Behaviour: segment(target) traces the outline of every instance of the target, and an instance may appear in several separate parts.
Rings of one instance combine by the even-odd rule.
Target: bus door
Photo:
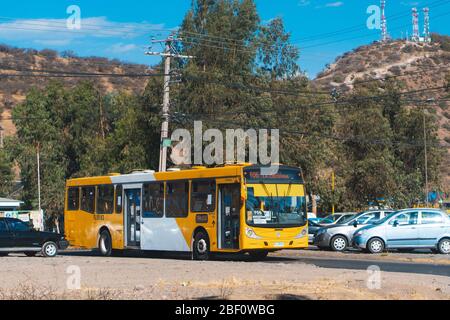
[[[140,245],[141,236],[140,232],[141,226],[141,189],[125,189],[125,205],[124,210],[126,226],[126,247],[139,247]]]
[[[239,249],[240,221],[240,196],[241,188],[240,184],[233,183],[235,184],[219,184],[218,187],[219,192],[218,199],[218,222],[217,226],[218,244],[219,249]]]

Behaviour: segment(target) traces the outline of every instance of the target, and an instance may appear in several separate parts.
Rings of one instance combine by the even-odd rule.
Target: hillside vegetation
[[[112,60],[100,57],[88,57],[84,58],[78,57],[73,52],[64,52],[60,54],[55,51],[46,49],[46,50],[39,51],[32,49],[27,49],[15,48],[4,44],[0,46],[0,74],[30,73],[29,70],[43,70],[53,72],[65,72],[117,74],[130,73],[148,73],[148,66],[128,63],[124,63],[118,60]],[[24,100],[26,95],[31,88],[38,88],[43,89],[48,85],[51,79],[47,77],[4,77],[0,79],[0,114],[5,118],[9,118],[13,107]],[[101,91],[105,92],[124,91],[136,93],[140,93],[144,90],[146,83],[146,78],[109,77],[105,76],[97,79],[96,84]],[[69,77],[59,78],[67,87],[73,87],[81,81],[87,79],[77,77],[71,78]],[[11,121],[7,120],[2,121],[0,116],[0,125],[5,129],[6,135],[11,135],[15,133],[15,128]]]
[[[402,84],[403,88],[408,91],[445,86],[450,81],[450,36],[432,34],[432,44],[415,43],[407,41],[394,41],[387,43],[381,43],[377,42],[370,45],[362,46],[340,56],[313,80],[315,85],[326,90],[338,89],[342,93],[350,92],[360,85],[370,83],[370,80],[384,78],[392,79]],[[420,99],[427,99],[431,97],[437,100],[431,107],[438,124],[438,135],[443,146],[450,146],[450,102],[446,101],[449,95],[448,91],[442,90],[414,95]],[[450,187],[450,149],[447,148],[442,167],[442,172],[445,184]],[[386,81],[371,82],[382,89]],[[411,107],[416,105],[412,102]]]

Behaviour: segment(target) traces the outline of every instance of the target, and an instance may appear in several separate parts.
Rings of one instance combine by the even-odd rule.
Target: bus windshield
[[[246,204],[247,222],[249,226],[264,227],[297,227],[306,225],[307,218],[306,209],[306,197],[298,190],[303,190],[303,185],[263,185],[248,186],[247,191],[247,199]]]

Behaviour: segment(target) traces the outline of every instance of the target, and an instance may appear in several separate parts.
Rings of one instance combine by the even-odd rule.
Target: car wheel
[[[195,260],[208,260],[210,256],[210,244],[208,235],[203,231],[199,231],[194,237],[194,241],[193,256]]]
[[[341,235],[333,237],[330,244],[333,251],[340,252],[344,251],[348,246],[348,242],[346,238],[343,236],[339,236]]]
[[[383,240],[382,240],[379,238],[374,238],[368,241],[367,248],[370,253],[375,254],[381,253],[384,251],[385,247]]]
[[[4,257],[9,255],[9,253],[5,252],[1,253],[0,252],[0,257]]]
[[[253,261],[259,261],[263,260],[268,256],[269,252],[267,250],[264,250],[260,251],[251,251],[249,252],[250,258]]]
[[[111,256],[112,252],[112,242],[111,237],[108,231],[102,231],[100,235],[99,244],[99,250],[101,255],[105,257],[107,257]]]
[[[37,254],[37,252],[24,252],[26,256],[31,257],[35,257]]]
[[[438,245],[438,249],[441,254],[450,254],[450,239],[446,238],[439,241]]]
[[[56,256],[58,252],[58,248],[55,242],[49,241],[50,242],[46,242],[42,247],[42,253],[44,257],[54,257]]]

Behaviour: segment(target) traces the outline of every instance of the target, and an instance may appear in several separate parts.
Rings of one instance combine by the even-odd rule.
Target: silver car
[[[362,249],[371,253],[380,253],[387,249],[414,249],[425,248],[445,254],[450,254],[450,217],[445,213],[439,210],[433,209],[424,209],[407,209],[399,211],[389,216],[373,225],[362,228],[355,233],[353,245],[358,248]]]
[[[345,251],[350,245],[352,243],[353,235],[359,229],[376,222],[382,219],[393,212],[389,210],[370,210],[354,215],[347,216],[339,221],[338,223],[322,228],[316,233],[314,240],[314,244],[321,249],[327,249],[329,248],[334,251]]]

